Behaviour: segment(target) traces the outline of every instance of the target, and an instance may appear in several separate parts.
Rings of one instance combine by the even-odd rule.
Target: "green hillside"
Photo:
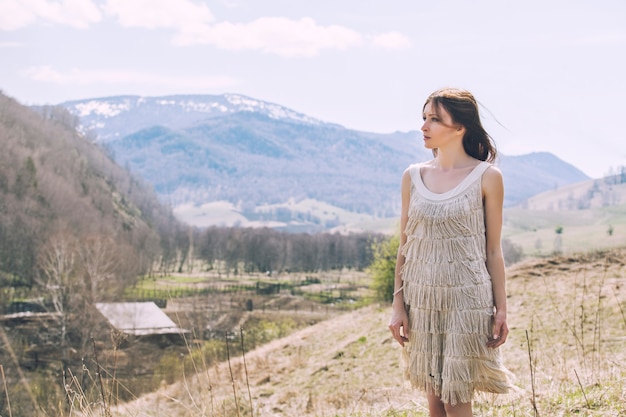
[[[565,254],[625,246],[626,242],[626,186],[621,175],[598,180],[591,180],[545,192],[531,198],[521,205],[505,209],[503,236],[523,248],[524,254],[528,256],[545,256],[559,251]]]

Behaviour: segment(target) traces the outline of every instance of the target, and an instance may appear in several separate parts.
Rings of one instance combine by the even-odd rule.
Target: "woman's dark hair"
[[[463,139],[463,146],[466,153],[475,158],[483,161],[494,162],[497,154],[496,146],[491,136],[487,133],[482,125],[479,115],[478,104],[473,95],[468,90],[453,88],[443,88],[432,93],[425,102],[424,107],[430,102],[436,114],[439,108],[445,109],[450,115],[454,123],[461,125],[465,128],[465,133]],[[436,154],[436,148],[432,153]]]

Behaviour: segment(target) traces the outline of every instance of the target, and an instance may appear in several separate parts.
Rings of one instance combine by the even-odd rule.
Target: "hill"
[[[513,207],[506,208],[504,214],[504,224],[503,235],[522,247],[526,256],[545,256],[555,252],[572,253],[626,246],[626,174],[619,174],[600,179],[583,181],[538,194]]]
[[[409,164],[431,159],[431,154],[420,145],[421,133],[416,131],[381,134],[347,129],[339,125],[320,121],[279,105],[235,94],[219,95],[183,95],[160,97],[124,96],[73,101],[60,104],[80,119],[81,129],[94,134],[98,142],[110,149],[119,165],[126,166],[153,185],[162,200],[174,207],[178,216],[189,223],[202,226],[214,224],[267,225],[295,230],[319,231],[349,226],[357,229],[377,227],[375,223],[398,216],[400,209],[399,185],[402,172]],[[500,163],[507,184],[506,205],[511,206],[539,192],[588,179],[581,171],[550,154],[535,153],[527,155],[502,157]]]
[[[542,192],[546,192],[589,180],[586,175],[581,175],[581,171],[569,164],[564,163],[555,155],[545,152],[534,152],[529,154],[513,156],[506,155],[502,156],[499,165],[502,171],[505,182],[506,192],[511,197],[505,197],[505,207],[510,207],[518,205]]]
[[[402,383],[400,364],[400,348],[392,339],[386,326],[391,312],[387,306],[370,306],[317,324],[246,354],[244,363],[240,357],[207,369],[200,366],[198,375],[186,375],[184,380],[118,407],[112,415],[144,417],[151,416],[250,415],[251,398],[255,416],[356,416],[367,417],[400,415],[410,417],[427,416],[426,400]],[[527,261],[508,270],[508,310],[510,333],[503,350],[505,364],[515,375],[520,392],[498,398],[479,396],[475,404],[479,414],[492,416],[533,415],[533,403],[540,415],[575,415],[614,416],[626,413],[623,388],[626,332],[626,290],[621,282],[626,270],[626,248],[582,255]],[[239,405],[240,413],[235,411],[235,402]]]
[[[115,163],[101,148],[76,131],[77,119],[64,109],[56,107],[41,108],[37,112],[0,93],[0,146],[3,150],[0,155],[0,284],[13,286],[31,286],[37,275],[37,262],[42,248],[52,236],[63,235],[81,240],[84,246],[87,239],[108,240],[126,257],[133,258],[130,276],[150,267],[152,262],[162,254],[161,245],[175,235],[180,225],[173,216],[172,212],[163,206],[152,189]]]

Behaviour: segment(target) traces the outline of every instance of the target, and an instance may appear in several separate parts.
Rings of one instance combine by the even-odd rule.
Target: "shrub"
[[[387,239],[373,245],[373,261],[369,267],[369,271],[373,279],[372,288],[375,294],[375,298],[379,301],[384,302],[391,302],[393,299],[393,295],[397,254],[399,243],[399,237],[395,235]]]
[[[511,241],[506,238],[501,241],[505,265],[509,266],[520,261],[523,257],[523,250],[521,246],[515,244]]]

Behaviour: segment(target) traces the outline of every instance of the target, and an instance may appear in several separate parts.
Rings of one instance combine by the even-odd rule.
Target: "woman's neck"
[[[434,161],[435,166],[436,166],[443,170],[451,170],[455,169],[464,168],[475,164],[475,159],[470,156],[463,150],[459,152],[459,151],[446,150],[438,149],[436,157]]]

